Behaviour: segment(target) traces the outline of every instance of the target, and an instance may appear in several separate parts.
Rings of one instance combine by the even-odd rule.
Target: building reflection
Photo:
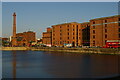
[[[13,80],[16,80],[16,51],[13,51],[12,54],[13,58],[12,62],[13,70],[12,69],[13,73],[12,71],[13,75]]]

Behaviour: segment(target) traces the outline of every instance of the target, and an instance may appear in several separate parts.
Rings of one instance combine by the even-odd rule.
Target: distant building
[[[37,39],[37,44],[39,44],[39,45],[43,43],[42,37],[41,39]]]
[[[1,41],[2,46],[7,47],[11,46],[11,43],[9,38],[2,38],[2,43]]]
[[[32,42],[36,42],[36,33],[31,31],[27,31],[29,32],[18,33],[16,34],[17,40],[17,46],[30,46]]]
[[[43,32],[42,36],[42,40],[43,44],[45,44],[47,46],[51,46],[52,44],[52,29],[51,28],[47,28],[47,32]]]
[[[31,31],[20,33],[16,33],[16,14],[14,11],[13,16],[13,34],[14,35],[10,36],[10,40],[12,43],[13,48],[14,47],[21,46],[30,46],[32,42],[35,42],[36,40],[36,33]]]
[[[52,45],[55,46],[63,46],[68,44],[72,44],[72,46],[82,46],[82,31],[81,24],[76,22],[70,22],[72,23],[67,23],[55,25],[52,26]]]
[[[102,47],[106,45],[107,40],[120,40],[120,15],[118,15],[114,16],[106,17],[98,18],[90,20],[90,46],[98,46]]]

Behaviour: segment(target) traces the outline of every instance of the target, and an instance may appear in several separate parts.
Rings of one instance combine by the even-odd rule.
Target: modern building
[[[55,25],[52,26],[52,45],[55,46],[65,46],[67,44],[72,44],[72,46],[82,46],[82,31],[81,24],[76,22],[70,22],[72,23],[67,23]]]
[[[43,32],[42,36],[42,40],[43,44],[45,44],[47,46],[52,46],[52,28],[47,28],[47,31],[45,32]]]
[[[120,40],[120,15],[116,15],[116,16],[105,17],[93,19],[90,20],[90,44],[91,48],[93,46],[98,46],[102,47],[106,45],[107,40]]]

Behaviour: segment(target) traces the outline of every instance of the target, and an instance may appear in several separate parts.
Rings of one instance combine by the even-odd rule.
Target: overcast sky
[[[118,14],[118,3],[116,2],[3,2],[2,5],[2,19],[3,23],[2,25],[3,37],[8,37],[12,35],[12,16],[13,12],[16,12],[17,18],[17,33],[26,31],[31,30],[37,33],[37,38],[41,38],[42,37],[41,35],[44,30],[48,27],[51,27],[53,25],[59,24],[67,22],[78,22],[80,23],[89,21],[91,19],[102,17],[104,17],[116,15]]]

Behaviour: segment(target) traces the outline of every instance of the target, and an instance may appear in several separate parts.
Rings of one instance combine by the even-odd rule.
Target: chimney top
[[[16,13],[14,11],[13,16],[16,16]]]

